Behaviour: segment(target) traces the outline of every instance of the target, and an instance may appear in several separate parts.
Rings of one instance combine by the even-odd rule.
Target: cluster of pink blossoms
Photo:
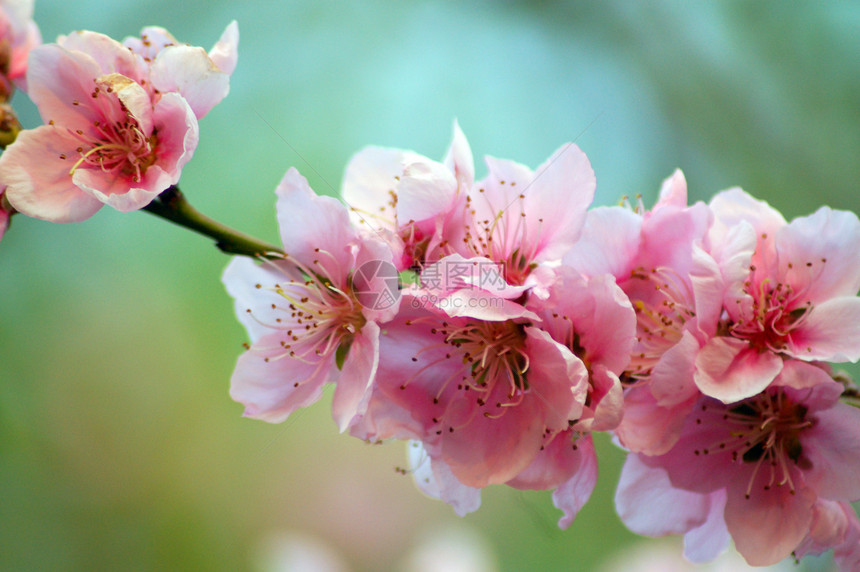
[[[163,28],[146,27],[139,38],[128,38],[122,43],[98,33],[83,30],[59,38],[56,43],[33,47],[33,41],[19,41],[29,52],[29,58],[14,51],[9,78],[19,81],[38,108],[45,125],[21,132],[0,158],[0,185],[5,191],[4,219],[0,220],[0,237],[8,220],[9,206],[22,214],[55,222],[75,222],[87,219],[106,204],[124,212],[142,208],[170,186],[178,183],[183,166],[191,159],[198,142],[198,121],[228,93],[230,76],[237,62],[238,27],[233,21],[210,51],[180,43]],[[19,30],[12,38],[23,35]]]
[[[319,399],[325,383],[334,383],[333,412],[339,428],[363,440],[409,439],[410,470],[421,490],[452,505],[459,515],[478,509],[482,487],[499,483],[522,489],[553,489],[553,503],[565,513],[558,524],[566,528],[591,494],[598,474],[592,432],[609,430],[629,453],[616,498],[619,514],[631,529],[645,535],[685,534],[687,558],[703,562],[722,552],[730,537],[750,564],[764,565],[833,548],[842,569],[860,566],[860,521],[849,503],[860,498],[860,410],[839,400],[852,390],[825,362],[857,361],[860,353],[860,223],[855,215],[826,208],[788,224],[777,211],[737,189],[721,192],[708,204],[687,205],[684,175],[677,171],[665,183],[654,209],[619,207],[590,209],[596,178],[584,153],[572,143],[563,146],[535,171],[512,161],[487,158],[488,176],[476,182],[471,149],[456,125],[453,141],[441,164],[413,152],[382,148],[366,148],[348,164],[342,191],[347,207],[334,198],[317,196],[293,168],[277,187],[278,218],[286,256],[261,263],[236,257],[223,276],[252,342],[233,373],[231,396],[245,406],[245,415],[276,423]]]

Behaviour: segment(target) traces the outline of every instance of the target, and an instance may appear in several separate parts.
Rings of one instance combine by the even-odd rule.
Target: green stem
[[[171,186],[143,209],[150,213],[211,238],[215,240],[215,244],[223,253],[255,257],[281,258],[284,252],[277,247],[230,228],[199,212],[187,201],[177,186]]]

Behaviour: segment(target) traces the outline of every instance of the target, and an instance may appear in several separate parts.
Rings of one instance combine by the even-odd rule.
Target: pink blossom
[[[421,268],[430,261],[438,259],[453,218],[464,208],[466,193],[475,178],[471,150],[459,126],[455,121],[452,141],[444,161],[439,163],[411,151],[377,147],[368,147],[354,156],[347,166],[342,187],[342,196],[350,207],[353,221],[378,233],[391,243],[396,254],[395,261],[400,272],[411,268]]]
[[[583,234],[564,259],[564,263],[589,276],[611,273],[632,303],[637,317],[636,341],[622,377],[627,383],[624,417],[615,432],[624,445],[633,451],[657,454],[667,451],[677,438],[684,418],[699,395],[694,379],[694,361],[701,347],[715,333],[723,298],[723,285],[719,267],[703,247],[713,218],[707,206],[702,203],[686,206],[686,181],[679,170],[663,182],[658,202],[651,211],[616,207],[594,209],[588,213]]]
[[[229,293],[235,298],[237,315],[247,328],[253,344],[239,359],[231,383],[231,397],[245,405],[245,415],[271,422],[283,422],[293,411],[319,400],[324,383],[335,381],[333,415],[342,431],[363,410],[377,369],[380,327],[376,324],[391,318],[397,311],[397,304],[381,309],[362,306],[353,281],[353,271],[366,263],[384,262],[391,266],[391,253],[385,244],[375,238],[362,236],[349,222],[347,209],[332,197],[318,197],[295,169],[289,169],[278,187],[278,218],[286,256],[282,260],[268,261],[261,265],[247,258],[235,258],[226,270],[223,279]],[[367,284],[370,288],[385,288],[384,283]]]
[[[166,30],[160,27],[147,27],[142,30],[140,38],[128,37],[122,44],[141,58],[150,80],[154,93],[178,93],[186,99],[198,119],[204,116],[228,94],[230,77],[236,67],[239,36],[237,23],[233,21],[227,27],[218,41],[208,53],[202,48],[180,43]]]
[[[179,179],[182,168],[192,156],[198,140],[197,120],[186,101],[176,93],[163,94],[155,102],[140,82],[141,72],[132,54],[120,44],[103,35],[79,32],[68,38],[64,45],[93,49],[89,53],[55,44],[41,46],[32,50],[28,72],[29,94],[38,108],[46,125],[21,132],[16,141],[0,156],[0,181],[7,186],[6,197],[19,212],[55,222],[73,222],[88,219],[105,204],[124,212],[141,208]]]
[[[710,397],[702,397],[686,420],[678,443],[667,454],[651,457],[637,455],[638,463],[665,470],[673,488],[706,495],[725,490],[724,522],[740,553],[753,565],[767,565],[783,559],[796,549],[813,530],[816,503],[825,500],[845,502],[860,498],[860,429],[860,411],[838,401],[842,388],[821,368],[799,361],[786,361],[781,373],[765,392],[728,406]]]
[[[807,361],[855,362],[860,356],[860,300],[856,296],[860,283],[860,221],[853,213],[822,208],[812,215],[796,219],[788,224],[771,207],[736,189],[718,194],[711,203],[717,219],[711,239],[715,245],[722,245],[722,252],[715,251],[727,285],[724,302],[725,312],[719,327],[723,334],[708,341],[696,358],[696,383],[702,392],[729,403],[754,395],[768,386],[782,370],[784,356]]]
[[[452,226],[450,235],[445,237],[450,249],[466,258],[484,257],[504,267],[506,282],[512,285],[540,286],[534,293],[545,297],[547,284],[552,281],[551,274],[534,272],[540,265],[557,263],[579,238],[595,189],[594,173],[585,154],[574,143],[566,143],[534,172],[517,162],[486,157],[489,175],[471,187],[458,223]]]
[[[11,81],[23,91],[27,91],[26,82],[27,61],[31,49],[41,44],[41,36],[38,28],[32,19],[33,13],[33,0],[1,0],[0,5],[0,74],[2,82]],[[11,86],[3,85],[0,90],[7,95],[2,99],[7,99],[11,92]]]

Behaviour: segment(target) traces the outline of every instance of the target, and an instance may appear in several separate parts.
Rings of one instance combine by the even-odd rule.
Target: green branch
[[[171,186],[163,192],[152,202],[143,209],[148,212],[213,239],[217,247],[225,253],[255,257],[281,258],[284,252],[277,247],[230,228],[199,212],[187,201],[177,186]]]

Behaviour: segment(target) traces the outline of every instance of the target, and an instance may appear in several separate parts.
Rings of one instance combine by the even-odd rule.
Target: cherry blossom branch
[[[157,216],[211,238],[215,240],[215,244],[223,253],[255,257],[282,258],[283,251],[277,247],[230,228],[199,212],[187,201],[178,187],[174,185],[165,190],[153,201],[143,209]]]

